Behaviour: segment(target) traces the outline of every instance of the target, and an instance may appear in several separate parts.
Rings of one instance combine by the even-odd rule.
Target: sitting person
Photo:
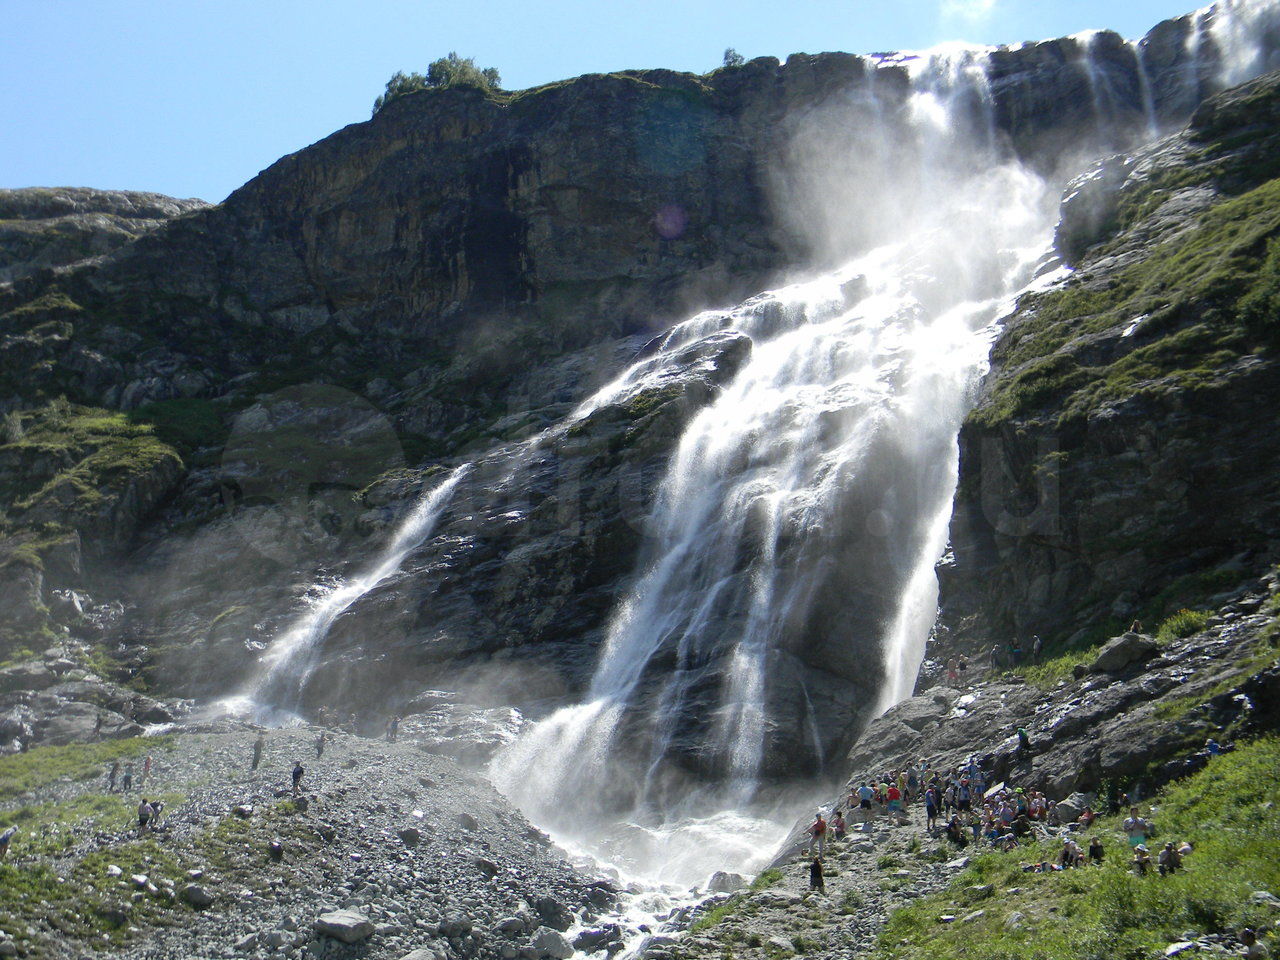
[[[1102,843],[1099,837],[1095,836],[1091,839],[1088,851],[1089,859],[1096,864],[1100,865],[1104,862],[1105,852]]]
[[[1063,839],[1063,845],[1059,857],[1059,865],[1065,869],[1078,866],[1083,858],[1078,844],[1072,839],[1068,837]]]
[[[946,834],[949,840],[958,845],[963,846],[967,842],[964,829],[958,814],[952,816],[946,828]]]
[[[1008,833],[998,837],[994,842],[995,849],[1007,852],[1018,848],[1018,838],[1012,833]]]
[[[1135,873],[1139,876],[1147,876],[1152,862],[1147,847],[1143,844],[1139,844],[1134,849],[1134,855],[1132,861],[1132,866]]]
[[[1160,875],[1163,876],[1174,873],[1182,867],[1182,858],[1174,846],[1173,842],[1167,842],[1158,855],[1158,867]]]

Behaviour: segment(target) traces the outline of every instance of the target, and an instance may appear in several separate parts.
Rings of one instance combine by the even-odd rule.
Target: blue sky
[[[793,0],[657,0],[627,4],[576,0],[121,0],[3,0],[0,14],[0,187],[70,185],[149,190],[216,201],[271,163],[349,123],[364,120],[391,72],[424,69],[431,60],[453,50],[500,69],[505,87],[519,88],[589,72],[656,66],[701,72],[717,67],[728,45],[749,57],[829,50],[860,52],[923,47],[955,38],[994,44],[1055,36],[1097,27],[1137,37],[1160,19],[1192,10],[1197,0]]]

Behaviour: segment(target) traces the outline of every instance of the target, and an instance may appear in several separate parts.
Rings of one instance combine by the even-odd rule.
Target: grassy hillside
[[[1158,842],[1189,840],[1196,848],[1184,871],[1171,877],[1137,876],[1129,869],[1129,850],[1117,817],[1104,819],[1093,832],[1102,837],[1107,853],[1105,866],[1044,874],[1022,872],[1023,864],[1052,858],[1058,844],[1048,842],[1009,853],[983,853],[944,890],[892,915],[874,955],[879,960],[974,960],[1133,960],[1160,955],[1169,943],[1204,934],[1238,931],[1246,925],[1259,926],[1275,919],[1276,911],[1251,899],[1256,891],[1280,892],[1280,808],[1273,801],[1280,787],[1280,740],[1268,737],[1213,760],[1205,770],[1164,790],[1150,805]]]

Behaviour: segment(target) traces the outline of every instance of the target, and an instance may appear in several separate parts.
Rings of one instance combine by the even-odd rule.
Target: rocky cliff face
[[[408,702],[425,688],[461,689],[478,701],[545,707],[586,682],[609,611],[633,572],[647,501],[684,423],[713,398],[751,345],[729,336],[676,363],[665,383],[528,442],[637,356],[653,331],[695,309],[737,299],[796,269],[848,252],[817,243],[802,212],[821,210],[803,160],[805,143],[866,109],[869,94],[896,136],[908,137],[909,58],[827,55],[760,60],[700,77],[657,70],[593,76],[507,96],[455,89],[414,94],[274,165],[215,208],[131,199],[140,213],[172,210],[177,217],[100,258],[64,265],[56,255],[15,254],[10,282],[0,285],[0,402],[18,418],[6,426],[5,596],[19,598],[25,624],[2,637],[9,652],[89,631],[119,653],[118,680],[140,673],[159,688],[202,696],[233,689],[280,626],[320,586],[357,571],[444,463],[478,457],[436,536],[334,625],[302,692],[304,705]],[[1108,34],[1014,47],[994,55],[986,96],[974,100],[974,122],[1049,176],[1064,175],[1079,156],[1132,145],[1146,121],[1174,125],[1213,88],[1222,50],[1184,42],[1196,25],[1188,17],[1161,26],[1135,48]],[[1225,113],[1202,130],[1221,150],[1200,158],[1192,130],[1162,162],[1171,177],[1236,154],[1244,126]],[[1008,603],[1027,596],[1045,561],[1007,552],[955,580],[972,586],[1001,562],[1011,579]],[[88,590],[76,603],[123,598],[127,616],[60,615],[53,590]],[[1084,248],[1119,228],[1105,204],[1075,241]],[[995,624],[1003,614],[980,596],[955,617]],[[859,707],[835,691],[824,709],[856,723]],[[964,440],[966,451],[991,434],[980,409]],[[855,690],[863,675],[853,663],[826,688]],[[1062,577],[1055,596],[1078,597],[1082,583]],[[969,564],[978,549],[957,533],[957,555]],[[1245,363],[1247,376],[1270,376],[1266,358]],[[1120,205],[1136,225],[1151,211]],[[1260,394],[1240,379],[1240,401]],[[966,486],[957,531],[968,522]]]
[[[160,194],[80,188],[32,188],[0,191],[0,284],[114,252],[168,220],[208,206],[200,200],[177,200]]]
[[[961,436],[961,487],[952,528],[954,554],[942,572],[944,638],[1003,642],[1037,632],[1052,642],[1082,644],[1092,633],[1114,631],[1136,618],[1155,622],[1177,609],[1207,600],[1236,572],[1266,564],[1280,549],[1280,505],[1274,480],[1280,456],[1272,424],[1280,383],[1277,343],[1277,147],[1275,118],[1280,107],[1280,76],[1273,74],[1203,104],[1186,130],[1134,154],[1107,159],[1069,191],[1058,242],[1079,268],[1064,288],[1024,299],[993,351],[994,368]]]

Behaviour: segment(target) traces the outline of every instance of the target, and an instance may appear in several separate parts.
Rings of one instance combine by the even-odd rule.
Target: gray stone
[[[447,953],[429,948],[417,948],[402,956],[399,960],[446,960]]]
[[[314,928],[317,934],[326,935],[345,943],[355,943],[372,935],[375,931],[375,925],[364,914],[353,910],[343,909],[323,914],[315,920]]]
[[[179,895],[183,901],[198,909],[206,908],[215,902],[215,897],[206,887],[192,883],[181,888]]]
[[[1131,665],[1154,656],[1159,648],[1154,639],[1137,633],[1126,633],[1109,641],[1100,651],[1090,667],[1092,673],[1112,673],[1119,672]]]
[[[718,871],[710,877],[707,886],[707,891],[712,894],[719,893],[734,893],[748,885],[748,879],[740,874]]]
[[[574,948],[561,932],[543,926],[537,930],[532,939],[531,944],[539,957],[555,960],[568,960],[574,955]]]

